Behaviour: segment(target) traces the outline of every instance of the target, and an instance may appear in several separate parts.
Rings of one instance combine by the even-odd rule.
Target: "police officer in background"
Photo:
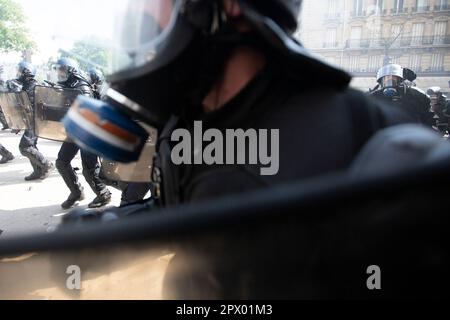
[[[449,125],[450,123],[450,114],[447,108],[447,96],[443,94],[443,93],[440,87],[431,87],[427,90],[427,94],[431,100],[432,109],[436,116],[435,116],[437,124],[437,129],[444,135],[448,134]]]
[[[399,65],[395,64],[390,64],[381,68],[377,74],[377,85],[370,93],[373,97],[397,106],[408,114],[413,122],[419,123],[431,128],[436,126],[436,121],[434,117],[434,114],[431,109],[431,101],[428,96],[414,85],[414,81],[417,77],[415,73],[409,69],[403,68]]]
[[[0,156],[1,156],[0,160],[0,164],[4,164],[14,159],[14,157],[11,152],[9,152],[0,142]],[[0,121],[2,125],[2,130],[10,129],[7,123],[0,105]],[[0,92],[5,92],[7,91],[5,82],[1,77],[0,79]],[[3,72],[3,68],[1,65],[0,67],[0,76],[1,76]]]
[[[100,169],[100,165],[97,156],[80,148],[72,142],[66,141],[63,144],[59,152],[56,166],[60,174],[64,180],[71,193],[66,201],[61,205],[63,209],[68,209],[74,206],[78,201],[82,201],[85,198],[83,190],[76,173],[71,165],[71,162],[79,151],[81,151],[81,155],[83,170],[83,175],[91,188],[97,196],[89,205],[89,208],[98,208],[107,205],[111,200],[111,193],[99,177]],[[58,75],[58,85],[64,88],[78,90],[83,95],[93,97],[93,92],[88,80],[81,76],[78,65],[74,60],[66,58],[60,58],[54,68]]]
[[[2,77],[3,73],[3,66],[0,65],[0,93],[3,92],[7,92],[7,90],[6,83]],[[7,123],[3,112],[0,105],[0,122],[2,125],[2,131],[9,129],[9,125]]]
[[[24,157],[28,158],[33,169],[33,173],[25,178],[26,181],[41,180],[46,178],[54,167],[52,163],[44,157],[44,155],[38,150],[37,145],[38,138],[34,132],[34,128],[26,129],[19,145],[19,150]],[[10,82],[10,91],[15,92],[25,91],[27,93],[31,106],[34,110],[35,95],[34,90],[37,83],[35,79],[36,69],[32,64],[22,60],[17,67],[17,78],[14,82]],[[12,85],[13,83],[17,84],[16,86]],[[34,125],[33,120],[31,125]]]
[[[88,72],[89,81],[91,85],[93,90],[94,98],[101,100],[103,96],[104,79],[104,75],[103,74],[100,70],[95,68],[91,68]]]

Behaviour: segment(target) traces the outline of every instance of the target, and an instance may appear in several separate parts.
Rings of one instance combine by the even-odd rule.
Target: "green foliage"
[[[0,52],[18,52],[35,48],[35,45],[28,35],[28,31],[25,26],[25,17],[21,6],[12,0],[0,0]]]
[[[82,70],[86,71],[94,67],[99,69],[104,72],[106,67],[108,64],[108,53],[106,49],[100,45],[98,45],[99,40],[91,37],[75,43],[73,47],[70,52],[64,51],[61,52],[61,57],[67,57],[72,59],[77,60]]]

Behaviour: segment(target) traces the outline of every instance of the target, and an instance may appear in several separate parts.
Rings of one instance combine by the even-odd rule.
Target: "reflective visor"
[[[119,50],[112,62],[112,72],[124,71],[128,68],[136,68],[148,63],[156,57],[159,47],[161,46],[172,29],[176,18],[175,10],[175,4],[173,0],[131,0],[127,2],[126,14],[118,15],[117,20],[118,34],[120,34],[119,42],[116,43],[115,48]]]
[[[138,68],[150,62],[157,57],[167,37],[172,31],[181,6],[182,0],[95,0],[93,6],[93,13],[83,14],[84,16],[72,31],[63,25],[59,28],[60,36],[55,36],[61,53],[80,62],[86,68],[97,68],[101,70],[107,75]]]
[[[400,77],[391,75],[387,75],[387,76],[382,77],[380,81],[383,88],[396,87],[399,85],[402,80]]]
[[[54,64],[52,67],[53,73],[53,77],[56,77],[58,81],[59,82],[63,82],[67,81],[69,77],[69,73],[68,72],[67,67],[63,66],[59,64]]]

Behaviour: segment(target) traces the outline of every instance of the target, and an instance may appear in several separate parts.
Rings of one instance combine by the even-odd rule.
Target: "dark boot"
[[[111,202],[111,194],[109,190],[106,190],[106,191],[99,195],[90,203],[88,207],[92,209],[95,208],[99,208],[105,206]]]
[[[72,192],[69,196],[67,200],[61,204],[61,207],[65,210],[67,210],[75,206],[76,203],[84,200],[85,198],[84,192],[82,187],[80,187],[80,190],[74,193]]]
[[[33,173],[29,177],[25,178],[26,181],[39,180],[44,180],[49,174],[53,167],[53,166],[42,154],[38,149],[36,145],[37,141],[37,137],[31,132],[28,129],[23,136],[20,142],[19,149],[21,153],[24,157],[28,158],[33,169]]]
[[[56,163],[56,167],[61,176],[69,189],[71,193],[67,200],[61,205],[63,209],[68,209],[74,206],[76,202],[84,200],[84,196],[83,189],[79,183],[78,178],[71,165],[63,161],[57,160]]]
[[[42,170],[42,175],[41,173],[40,179],[43,180],[47,178],[55,168],[55,166],[49,160],[45,165],[43,169]]]
[[[11,152],[10,152],[4,147],[0,143],[0,155],[3,157],[0,160],[0,164],[4,164],[10,161],[14,160],[14,157]]]
[[[33,172],[29,176],[25,177],[25,181],[32,181],[39,180],[42,175],[41,169],[36,165],[32,162],[31,163],[31,164],[33,168]]]

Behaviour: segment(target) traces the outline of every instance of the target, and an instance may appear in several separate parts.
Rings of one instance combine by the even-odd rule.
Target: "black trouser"
[[[137,202],[143,200],[148,191],[152,191],[152,184],[150,183],[137,183],[131,182],[126,186],[122,193],[121,202],[121,206]]]
[[[56,164],[57,169],[72,193],[76,194],[81,192],[81,186],[78,181],[78,178],[71,164],[71,162],[79,151],[81,151],[81,155],[83,170],[83,175],[91,188],[98,196],[108,191],[107,190],[106,185],[99,179],[100,165],[98,161],[98,157],[94,154],[79,148],[77,145],[69,142],[64,142],[60,150]]]
[[[42,154],[37,147],[37,142],[38,138],[35,135],[32,130],[25,130],[24,136],[23,135],[19,145],[19,149],[22,155],[29,159],[31,165],[35,173],[39,173],[43,174],[47,170],[48,162]]]
[[[7,157],[11,155],[12,155],[0,142],[0,156],[3,157]]]

